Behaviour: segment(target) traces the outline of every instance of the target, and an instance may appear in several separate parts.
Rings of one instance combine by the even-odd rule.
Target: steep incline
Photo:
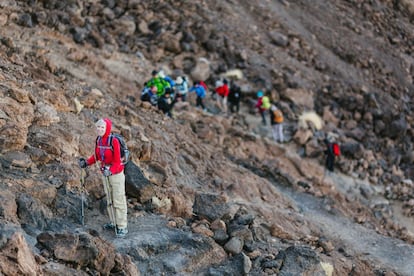
[[[414,30],[405,1],[292,1],[172,1],[58,1],[54,0],[28,1],[5,0],[0,3],[0,228],[0,272],[5,275],[139,275],[297,275],[303,273],[310,275],[412,275],[414,234],[399,224],[401,218],[412,224],[414,187],[412,111]],[[116,130],[126,137],[134,161],[143,171],[134,170],[140,181],[146,178],[150,181],[146,187],[127,183],[130,235],[124,240],[115,239],[113,233],[102,230],[101,225],[106,222],[105,199],[98,168],[89,168],[87,177],[86,226],[79,225],[81,172],[77,163],[78,157],[91,155],[95,141],[94,122],[100,117],[111,117]],[[242,86],[244,98],[241,115],[222,114],[210,96],[204,99],[211,112],[196,110],[194,94],[189,102],[176,104],[174,119],[167,118],[155,108],[139,100],[141,88],[153,69],[161,68],[174,77],[184,74],[192,81],[203,76],[211,88],[220,75],[230,69],[241,69],[245,77],[237,81]],[[265,90],[285,113],[287,144],[279,145],[272,141],[268,127],[261,126],[259,115],[250,113],[257,89]],[[323,139],[328,132],[339,137],[343,151],[335,174],[325,175],[323,164]],[[323,130],[297,127],[301,112],[314,109],[325,122]],[[398,216],[392,213],[394,200],[403,208]]]

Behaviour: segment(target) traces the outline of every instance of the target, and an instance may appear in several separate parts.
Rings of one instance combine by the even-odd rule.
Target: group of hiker
[[[175,81],[170,77],[165,75],[163,71],[159,71],[153,70],[151,74],[152,76],[150,80],[144,83],[144,87],[141,93],[141,100],[150,102],[152,105],[156,106],[165,114],[172,117],[172,108],[179,97],[173,97],[176,95],[175,91],[180,93],[177,93],[181,99],[185,101],[188,90],[188,85],[185,79],[181,77]]]
[[[285,141],[283,133],[283,123],[284,119],[282,111],[273,103],[272,104],[268,96],[264,94],[261,90],[257,92],[257,101],[254,108],[257,108],[258,112],[261,116],[263,125],[267,125],[266,117],[268,113],[270,116],[270,122],[272,133],[273,138],[275,142],[280,143],[284,143]]]
[[[147,101],[156,106],[167,116],[172,117],[172,111],[176,102],[181,101],[187,101],[187,97],[189,93],[193,92],[197,95],[195,106],[207,111],[204,102],[205,97],[210,90],[204,81],[197,81],[190,87],[188,79],[184,76],[179,76],[174,80],[162,71],[153,70],[151,79],[145,83],[140,97],[142,101]],[[229,83],[227,79],[220,79],[216,81],[214,89],[211,92],[212,98],[216,100],[218,107],[226,115],[229,109],[231,113],[238,113],[240,109],[240,103],[242,94],[241,89],[233,80]],[[281,111],[275,104],[271,103],[269,97],[262,92],[258,90],[256,107],[262,119],[262,123],[266,126],[266,117],[269,112],[270,116],[270,121],[273,139],[277,142],[284,143],[283,126],[283,116]]]
[[[114,230],[116,237],[120,238],[125,237],[128,232],[127,223],[127,205],[125,189],[125,176],[124,172],[125,164],[122,153],[126,143],[118,135],[111,133],[112,123],[109,118],[99,119],[95,124],[97,137],[95,143],[95,149],[93,154],[88,158],[79,158],[79,166],[84,169],[98,162],[102,176],[102,180],[107,200],[107,210],[109,217],[109,222],[103,225],[103,228],[107,230]],[[187,79],[183,76],[179,76],[174,80],[166,75],[161,71],[153,71],[151,79],[146,83],[141,96],[141,100],[150,102],[152,105],[156,106],[168,116],[172,116],[171,112],[174,105],[177,101],[187,101],[188,93],[194,92],[197,96],[196,102],[196,106],[205,110],[203,100],[209,90],[206,84],[202,81],[197,81],[190,87]],[[283,132],[283,115],[280,109],[260,90],[256,93],[257,101],[255,105],[261,117],[263,125],[267,125],[266,117],[270,114],[270,122],[273,138],[276,142],[285,143]],[[241,95],[240,87],[231,80],[230,87],[227,80],[217,81],[212,96],[217,99],[217,103],[226,113],[228,103],[231,112],[239,112]],[[335,157],[340,155],[339,145],[333,141],[329,136],[324,141],[326,145],[326,167],[329,171],[333,171]]]
[[[158,107],[163,113],[172,118],[172,111],[175,104],[180,101],[184,102],[188,100],[188,94],[194,92],[196,96],[195,106],[202,109],[203,111],[207,111],[204,101],[210,90],[205,82],[201,80],[194,81],[193,85],[191,87],[186,76],[178,76],[175,80],[165,74],[163,70],[153,70],[151,79],[145,83],[141,93],[140,100],[149,102],[153,105]],[[212,97],[217,99],[217,104],[224,113],[227,113],[229,103],[230,112],[235,113],[240,111],[241,91],[239,86],[232,80],[229,87],[228,80],[224,79],[217,82],[215,88],[211,92]]]

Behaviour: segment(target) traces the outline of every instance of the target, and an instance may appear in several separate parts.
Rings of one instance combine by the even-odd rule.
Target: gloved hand
[[[87,163],[85,159],[86,158],[80,158],[78,162],[79,162],[79,166],[82,168],[86,168],[87,167]]]
[[[106,177],[110,176],[111,175],[112,175],[111,171],[107,168],[105,168],[102,170],[102,174]]]

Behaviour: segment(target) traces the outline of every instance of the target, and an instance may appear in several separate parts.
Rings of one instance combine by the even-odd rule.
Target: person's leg
[[[220,109],[223,107],[221,107],[221,103],[222,97],[220,95],[216,94],[216,100],[217,104]]]
[[[277,124],[279,140],[281,144],[282,143],[284,142],[283,128],[283,124]]]
[[[111,185],[112,187],[113,200],[113,204],[115,212],[116,226],[121,229],[127,228],[127,205],[125,191],[125,176],[123,172],[115,175],[110,176]]]
[[[276,124],[271,126],[272,131],[272,135],[275,142],[278,142],[278,137],[277,126]]]
[[[262,119],[262,124],[265,125],[266,125],[266,123],[264,111],[260,111],[260,112]]]
[[[201,106],[202,109],[205,110],[205,107],[203,103],[203,99],[201,97],[197,97],[197,103],[196,107]]]
[[[332,172],[334,171],[334,156],[333,156],[329,154],[327,156],[326,163],[327,169]]]
[[[227,113],[228,109],[227,97],[223,97],[222,100],[222,102],[223,108],[222,108],[224,113]]]

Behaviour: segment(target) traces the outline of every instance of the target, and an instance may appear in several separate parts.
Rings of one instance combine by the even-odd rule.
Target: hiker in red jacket
[[[332,172],[334,171],[334,168],[335,156],[333,148],[333,143],[327,138],[325,138],[324,141],[326,148],[325,152],[324,152],[326,156],[326,162],[325,164],[327,169]]]
[[[228,81],[225,78],[220,86],[216,87],[215,91],[219,97],[218,96],[217,101],[224,113],[227,113],[227,101],[229,93]]]
[[[85,158],[80,158],[79,162],[80,168],[85,168],[96,163],[98,161],[100,161],[100,169],[102,173],[102,180],[104,184],[104,188],[107,199],[107,210],[110,218],[110,222],[104,225],[104,229],[111,229],[116,231],[116,237],[123,237],[128,233],[127,226],[127,207],[125,191],[125,183],[124,166],[121,160],[120,142],[115,138],[110,138],[112,123],[109,119],[105,118],[96,122],[96,126],[97,136],[95,148],[95,153],[86,160]]]

